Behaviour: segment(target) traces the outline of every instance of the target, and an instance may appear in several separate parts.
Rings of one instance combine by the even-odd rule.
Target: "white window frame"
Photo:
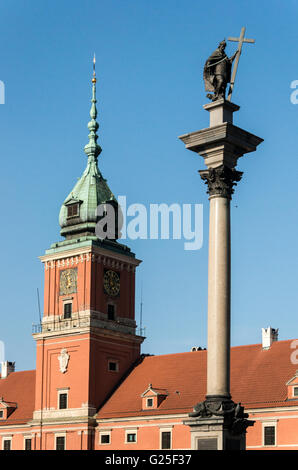
[[[57,438],[60,437],[64,437],[64,444],[65,442],[64,450],[67,450],[67,445],[66,432],[62,433],[56,433],[54,434],[55,444],[54,442],[55,449],[53,450],[57,450]]]
[[[24,435],[23,438],[23,450],[27,450],[25,448],[25,442],[28,438],[28,441],[30,438],[31,442],[31,449],[32,451],[33,436],[31,435]]]
[[[99,433],[99,444],[103,446],[110,445],[111,443],[111,430],[100,430]],[[101,437],[104,435],[108,435],[109,437],[109,443],[102,443],[101,441]]]
[[[172,448],[172,432],[173,426],[169,427],[160,427],[160,429],[159,446],[160,450],[167,450],[167,449],[162,449],[162,433],[165,432],[170,432],[170,449],[168,449],[169,450],[173,449]]]
[[[65,388],[63,389],[58,389],[57,400],[57,410],[64,410],[69,409],[69,388]],[[60,395],[62,394],[66,394],[67,396],[67,404],[66,408],[60,408]]]
[[[277,445],[277,420],[273,420],[271,421],[267,421],[262,423],[262,443],[263,447],[267,448],[270,447],[276,447]],[[265,444],[265,428],[268,427],[273,427],[275,428],[275,432],[274,434],[275,440],[274,444]]]
[[[73,299],[64,299],[63,302],[63,306],[62,319],[67,321],[68,320],[72,320],[73,318]],[[71,316],[69,318],[65,318],[65,305],[69,305],[67,304],[71,304],[72,308],[71,306]]]
[[[296,394],[294,392],[296,388],[298,391],[298,385],[295,386],[293,386],[292,389],[292,398],[298,399],[298,395],[294,395]]]
[[[12,450],[12,436],[3,436],[2,439],[2,450],[4,450],[4,441],[10,441],[10,450]]]
[[[150,408],[150,409],[154,408],[154,398],[152,397],[148,397],[150,398],[146,398],[146,408]],[[152,400],[152,405],[148,405],[148,400]]]
[[[126,429],[125,432],[125,444],[137,444],[138,438],[138,433],[136,428],[132,428],[134,429]],[[132,442],[127,440],[127,438],[129,434],[135,434],[136,438],[135,441]]]

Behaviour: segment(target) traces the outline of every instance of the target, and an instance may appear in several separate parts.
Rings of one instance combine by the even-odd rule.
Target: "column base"
[[[214,396],[207,396],[205,401],[199,403],[194,407],[194,411],[189,414],[190,419],[184,421],[184,424],[190,426],[191,438],[191,448],[195,450],[245,450],[246,446],[246,429],[254,424],[254,421],[247,420],[248,414],[244,412],[243,406],[235,403],[228,397]]]

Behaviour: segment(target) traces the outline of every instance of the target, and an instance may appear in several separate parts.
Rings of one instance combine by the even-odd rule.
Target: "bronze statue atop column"
[[[230,83],[227,100],[231,102],[231,98],[234,86],[239,61],[242,50],[243,43],[255,43],[254,39],[245,38],[245,27],[242,27],[239,38],[235,37],[229,37],[228,40],[234,42],[238,42],[238,48],[235,54],[230,58],[225,54],[226,40],[222,41],[217,48],[206,61],[203,74],[205,85],[205,90],[212,93],[208,93],[206,97],[214,101],[221,99],[226,99],[225,97],[227,84]],[[235,58],[236,58],[232,73],[231,75],[232,64]]]
[[[209,93],[208,92],[207,97],[213,101],[220,99],[225,99],[226,87],[231,81],[231,74],[232,64],[238,52],[237,50],[234,55],[230,59],[225,52],[226,44],[225,40],[220,43],[218,47],[211,55],[207,60],[205,64],[204,69],[203,75],[205,84],[205,90],[209,92],[213,92],[213,94]]]

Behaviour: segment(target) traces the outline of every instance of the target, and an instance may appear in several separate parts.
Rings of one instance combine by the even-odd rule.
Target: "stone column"
[[[201,178],[207,183],[210,203],[209,228],[209,251],[208,274],[208,345],[207,368],[207,397],[225,398],[230,398],[230,289],[231,265],[230,255],[231,251],[230,242],[230,202],[233,185],[241,179],[242,173],[222,165],[216,168],[200,171]]]
[[[230,339],[231,269],[230,210],[230,202],[235,186],[243,174],[235,169],[239,157],[254,150],[263,140],[233,125],[233,113],[239,110],[238,106],[222,99],[204,106],[210,114],[210,127],[205,129],[181,136],[180,138],[185,144],[187,149],[191,150],[203,156],[207,169],[199,171],[201,177],[206,184],[210,202],[209,229],[208,293],[208,335],[207,358],[207,391],[205,401],[195,405],[193,413],[189,415],[190,419],[184,422],[191,427],[192,449],[245,449],[245,429],[254,422],[246,420],[248,416],[241,405],[233,402],[230,393]]]

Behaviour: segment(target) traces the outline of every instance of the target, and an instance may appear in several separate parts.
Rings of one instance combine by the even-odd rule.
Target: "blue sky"
[[[43,269],[38,257],[54,242],[60,240],[58,218],[60,206],[87,164],[83,148],[87,142],[91,89],[90,82],[93,52],[97,56],[99,143],[103,149],[99,165],[115,195],[126,195],[129,203],[196,203],[204,206],[204,244],[199,251],[184,251],[183,240],[138,240],[127,243],[143,262],[138,271],[136,301],[137,322],[139,319],[141,284],[143,288],[143,321],[147,336],[142,352],[156,354],[188,351],[193,346],[206,346],[207,308],[208,202],[205,187],[197,172],[204,167],[203,159],[185,150],[178,136],[208,126],[208,115],[202,106],[207,102],[202,79],[202,71],[205,60],[223,38],[239,35],[242,26],[246,26],[246,37],[257,39],[255,45],[245,45],[240,62],[233,99],[241,107],[234,120],[235,124],[265,139],[256,152],[239,160],[238,169],[245,172],[232,200],[232,345],[260,343],[262,326],[279,328],[281,339],[297,338],[298,296],[297,248],[298,106],[291,103],[291,82],[298,79],[297,47],[298,43],[298,1],[214,1],[210,4],[196,0],[152,0],[24,1],[2,2],[0,22],[0,78],[5,84],[5,105],[0,105],[1,219],[1,316],[0,339],[6,343],[6,359],[16,361],[17,370],[35,368],[35,344],[31,336],[31,323],[38,322],[37,289],[43,291]],[[230,42],[226,51],[232,56],[236,46]]]

